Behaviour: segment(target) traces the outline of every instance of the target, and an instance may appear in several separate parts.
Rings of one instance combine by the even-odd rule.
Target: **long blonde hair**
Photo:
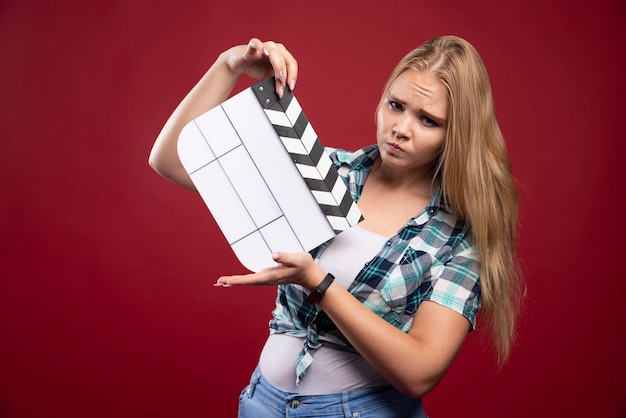
[[[479,54],[470,43],[456,36],[444,36],[428,41],[405,56],[394,69],[384,89],[383,97],[387,96],[390,86],[401,74],[410,69],[431,71],[443,84],[448,94],[448,119],[446,135],[434,174],[441,179],[441,186],[446,205],[469,223],[478,252],[481,268],[481,318],[486,324],[497,352],[497,362],[500,367],[508,359],[515,337],[516,320],[521,302],[521,277],[517,255],[517,228],[519,201],[505,144],[496,119],[491,87],[487,71]]]

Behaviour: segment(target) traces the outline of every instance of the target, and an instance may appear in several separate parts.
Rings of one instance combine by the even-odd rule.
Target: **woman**
[[[500,365],[506,360],[512,343],[519,295],[516,243],[518,200],[505,147],[496,120],[488,76],[479,54],[466,40],[447,35],[427,42],[404,56],[389,78],[376,111],[376,143],[355,152],[328,148],[329,156],[348,185],[363,215],[363,221],[309,253],[277,253],[272,256],[278,264],[253,274],[219,277],[216,286],[278,284],[278,295],[268,338],[250,384],[240,397],[240,417],[276,417],[297,416],[424,417],[421,398],[441,380],[459,351],[468,332],[475,328],[477,312],[492,336]],[[163,176],[189,189],[195,188],[176,156],[176,140],[184,124],[227,99],[242,74],[258,79],[276,76],[276,91],[281,97],[286,87],[295,88],[298,72],[298,63],[283,45],[254,38],[249,43],[224,51],[170,117],[156,141],[150,157],[150,165]]]

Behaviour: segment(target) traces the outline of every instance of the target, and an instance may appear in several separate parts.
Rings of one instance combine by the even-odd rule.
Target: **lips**
[[[403,149],[398,145],[394,143],[387,143],[387,148],[390,153],[397,154],[403,152]]]

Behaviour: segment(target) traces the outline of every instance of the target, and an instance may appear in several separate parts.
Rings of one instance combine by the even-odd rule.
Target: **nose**
[[[396,119],[392,129],[392,132],[394,136],[400,139],[406,139],[410,138],[411,130],[411,118],[409,115],[403,114]]]

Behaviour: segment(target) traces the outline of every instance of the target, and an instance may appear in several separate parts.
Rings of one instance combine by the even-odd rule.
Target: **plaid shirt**
[[[416,311],[420,303],[426,300],[433,301],[456,311],[468,319],[473,330],[475,326],[476,316],[480,306],[479,264],[476,253],[473,248],[469,229],[465,222],[446,209],[441,198],[439,189],[424,210],[411,219],[393,236],[389,239],[377,255],[364,266],[347,290],[368,308],[394,326],[406,332],[410,329]],[[307,292],[300,285],[280,285],[270,327],[271,333],[282,333],[298,337],[307,337],[297,361],[297,383],[302,379],[313,360],[313,351],[323,343],[335,348],[354,351],[350,344],[323,311],[306,303]],[[326,148],[340,175],[346,182],[354,200],[358,201],[368,174],[379,153],[376,144],[354,152],[330,148]],[[316,262],[329,242],[310,251]]]

